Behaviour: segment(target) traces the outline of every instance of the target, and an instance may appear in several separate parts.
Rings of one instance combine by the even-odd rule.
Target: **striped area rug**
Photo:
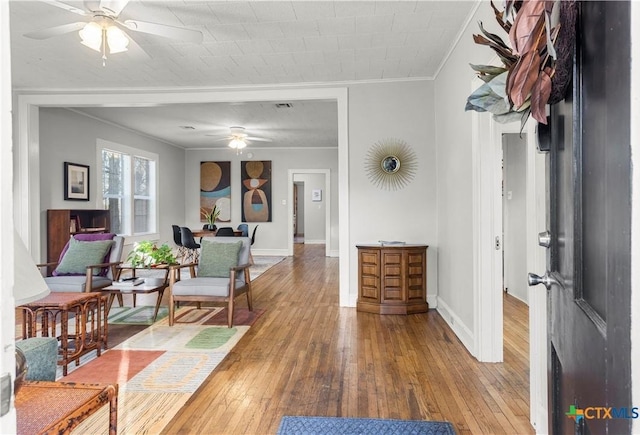
[[[198,310],[194,307],[184,307],[178,310],[174,327],[169,327],[167,318],[162,319],[104,354],[76,368],[67,376],[58,380],[68,382],[119,383],[118,408],[118,433],[127,434],[158,433],[164,428],[202,383],[251,327],[239,319],[232,329],[216,325],[215,318],[225,309],[209,307]],[[90,417],[75,429],[74,433],[87,434],[108,434],[108,407],[103,407],[100,411]],[[253,321],[249,315],[244,318]]]

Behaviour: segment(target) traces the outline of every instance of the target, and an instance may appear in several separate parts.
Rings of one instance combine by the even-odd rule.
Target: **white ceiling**
[[[35,30],[89,19],[39,1],[10,0],[10,12],[13,88],[20,90],[75,90],[211,88],[310,83],[345,83],[362,81],[434,78],[478,1],[206,1],[131,1],[120,14],[120,20],[133,19],[201,30],[205,38],[201,44],[187,43],[132,31],[126,31],[151,57],[146,61],[134,58],[127,53],[109,55],[103,67],[100,54],[82,45],[76,32],[41,40],[27,39],[23,34]],[[229,126],[244,125],[250,135],[267,137],[275,141],[268,146],[337,146],[337,115],[334,103],[295,101],[291,109],[276,109],[273,103],[218,104],[132,108],[81,108],[86,113],[186,148],[226,146],[205,133],[225,133]],[[82,1],[66,1],[76,7],[85,8]],[[193,126],[196,130],[183,130],[179,126]]]

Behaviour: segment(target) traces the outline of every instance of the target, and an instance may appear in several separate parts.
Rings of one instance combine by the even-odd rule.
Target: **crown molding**
[[[417,77],[386,79],[374,79],[342,81],[314,82],[306,82],[282,84],[233,85],[228,86],[196,87],[185,86],[181,87],[140,87],[132,88],[13,88],[14,93],[23,95],[38,94],[52,94],[56,95],[73,94],[104,94],[129,92],[142,93],[179,93],[202,92],[235,92],[266,90],[299,89],[311,89],[341,86],[342,87],[371,84],[384,84],[400,82],[433,81],[436,76],[430,77]]]

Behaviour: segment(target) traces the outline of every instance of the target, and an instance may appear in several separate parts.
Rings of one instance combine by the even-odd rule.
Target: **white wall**
[[[12,182],[12,123],[11,112],[12,108],[11,87],[11,75],[9,33],[9,11],[8,2],[0,2],[0,203],[4,206],[0,207],[0,225],[4,230],[0,235],[0,301],[0,376],[11,375],[11,384],[15,378],[15,348],[14,344],[15,322],[15,306],[13,297],[14,269],[13,239],[14,233]],[[0,418],[0,425],[2,432],[15,433],[16,429],[16,411],[12,405],[8,413]],[[3,401],[7,398],[1,395]]]
[[[166,242],[173,246],[172,224],[184,222],[184,150],[167,144],[96,120],[64,108],[40,108],[40,209],[41,235],[41,259],[46,259],[46,209],[89,208],[104,208],[97,201],[100,185],[97,179],[96,140],[101,139],[159,154],[159,218],[158,227],[161,243]],[[64,201],[63,165],[65,161],[90,165],[90,201]]]
[[[319,243],[325,243],[325,224],[326,202],[326,191],[324,178],[324,174],[294,174],[293,178],[295,182],[299,182],[303,183],[300,192],[302,193],[298,198],[298,203],[304,211],[302,216],[303,220],[302,231],[304,235],[304,242],[308,244]],[[312,191],[319,188],[322,192],[322,200],[318,202],[312,201]]]
[[[329,199],[331,203],[331,239],[332,249],[337,250],[339,245],[338,238],[338,149],[314,149],[304,150],[266,149],[258,145],[244,150],[243,154],[238,155],[232,150],[191,150],[186,152],[184,172],[185,176],[185,219],[188,227],[202,227],[199,216],[199,169],[201,161],[231,161],[231,219],[230,226],[237,227],[241,222],[241,205],[240,162],[246,160],[270,160],[272,164],[272,222],[257,223],[259,227],[256,234],[256,239],[252,249],[256,255],[287,255],[287,242],[291,236],[288,232],[287,198],[288,192],[288,169],[329,169],[331,173],[331,190]],[[247,157],[248,152],[254,154],[251,159]],[[250,223],[250,232],[256,224]]]
[[[380,240],[400,240],[412,243],[429,244],[427,266],[427,292],[430,305],[435,306],[435,296],[438,292],[437,263],[439,248],[437,233],[437,177],[436,164],[434,86],[433,81],[408,81],[404,82],[355,85],[349,86],[349,145],[350,237],[349,242],[351,267],[350,272],[350,292],[354,302],[357,298],[357,253],[356,244],[376,243]],[[383,190],[373,185],[367,177],[364,164],[367,153],[372,145],[387,138],[403,139],[417,155],[418,169],[414,180],[403,189],[396,191]]]
[[[504,287],[509,294],[527,303],[528,299],[526,236],[527,236],[526,200],[527,191],[526,180],[526,149],[527,145],[526,134],[520,135],[516,133],[503,134],[503,217]]]
[[[471,114],[464,111],[466,100],[472,89],[471,83],[475,75],[468,63],[481,64],[489,63],[493,52],[488,48],[473,43],[472,35],[478,32],[477,22],[482,21],[488,31],[500,34],[505,33],[498,28],[492,11],[487,2],[483,2],[448,59],[436,78],[434,85],[434,100],[436,129],[435,138],[437,145],[437,216],[438,226],[437,237],[439,242],[438,251],[438,275],[439,297],[458,321],[462,322],[462,328],[474,334],[474,325],[473,286],[473,274],[472,191],[472,159]]]

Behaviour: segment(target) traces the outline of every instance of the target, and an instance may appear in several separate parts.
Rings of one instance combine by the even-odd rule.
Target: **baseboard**
[[[251,251],[252,255],[257,256],[282,256],[287,257],[288,253],[287,249],[256,249],[252,248]]]
[[[303,243],[306,244],[324,244],[327,242],[323,239],[315,240],[304,239]]]
[[[329,257],[339,257],[339,250],[330,250],[329,253]]]
[[[434,309],[438,307],[438,299],[437,295],[430,295],[428,294],[426,299],[430,309]]]
[[[437,309],[438,312],[471,354],[475,356],[474,347],[474,337],[471,331],[466,327],[458,316],[454,314],[448,305],[440,298],[438,298]]]

